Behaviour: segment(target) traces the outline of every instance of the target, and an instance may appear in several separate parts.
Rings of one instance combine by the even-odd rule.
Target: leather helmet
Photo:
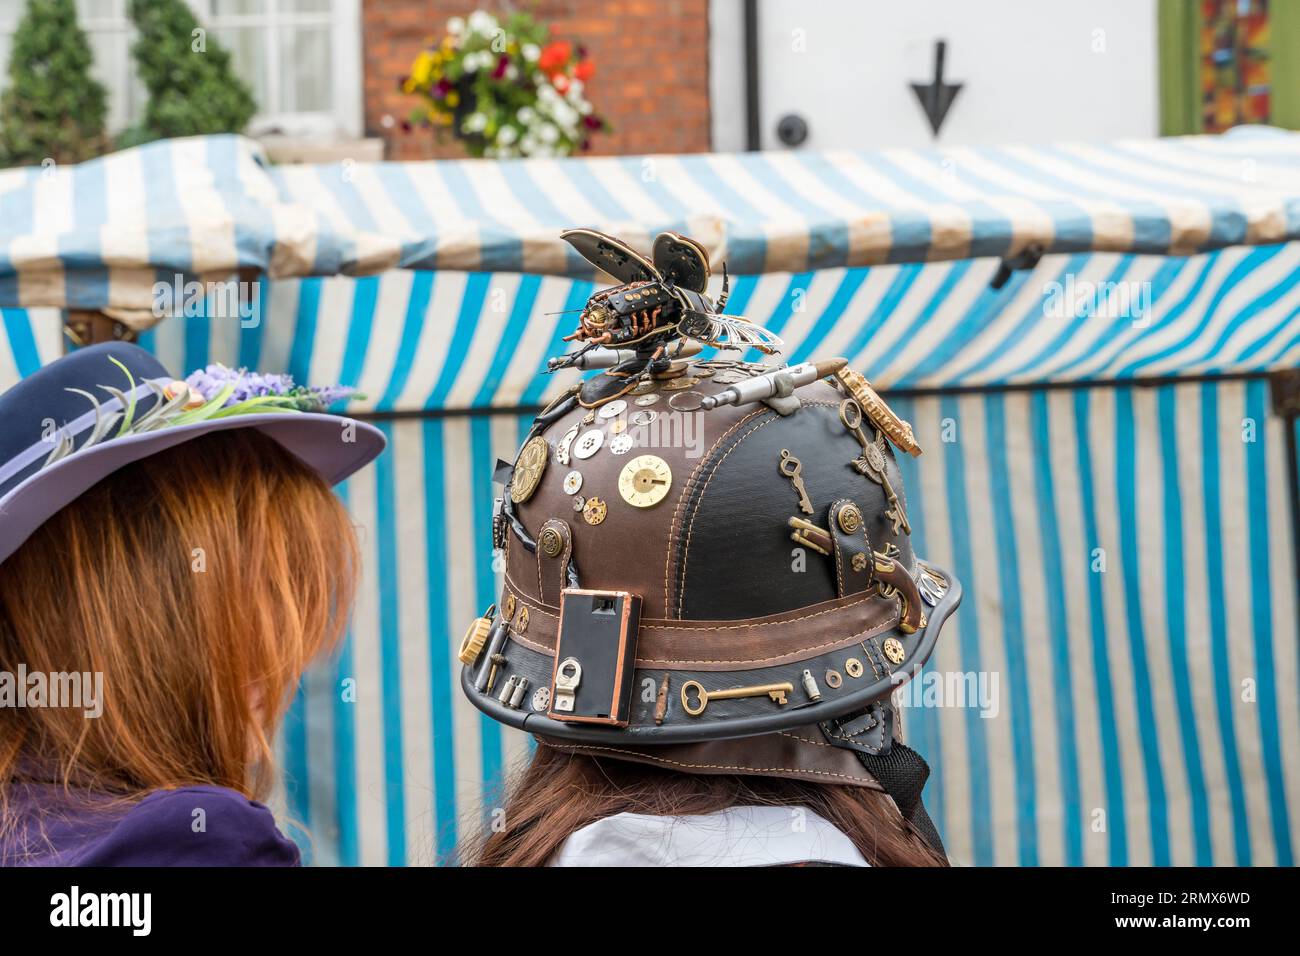
[[[497,477],[506,485],[494,523],[495,544],[505,552],[505,585],[495,609],[473,623],[462,646],[462,688],[483,713],[562,748],[704,773],[755,773],[872,787],[887,792],[924,835],[938,841],[919,801],[926,765],[900,742],[891,693],[929,659],[941,626],[960,601],[960,586],[948,573],[913,554],[905,493],[896,453],[920,454],[910,429],[842,359],[785,366],[716,360],[673,362],[661,371],[618,383],[605,372],[564,393],[538,416],[513,466],[501,464]]]

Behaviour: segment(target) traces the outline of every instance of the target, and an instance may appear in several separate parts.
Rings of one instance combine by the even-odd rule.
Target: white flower
[[[497,144],[504,146],[508,146],[514,143],[518,137],[518,130],[513,126],[508,124],[502,126],[498,131],[496,137]]]
[[[477,10],[468,17],[468,25],[471,31],[486,35],[497,28],[498,24],[495,17],[481,10]]]
[[[516,114],[519,121],[526,126],[531,126],[537,117],[536,111],[532,107],[524,106],[519,109]]]
[[[543,142],[547,144],[552,144],[558,141],[559,137],[559,131],[556,126],[550,123],[545,123],[539,129],[538,134]]]
[[[512,63],[506,67],[505,79],[512,81],[518,78],[518,68]]]
[[[448,33],[453,36],[459,36],[463,31],[465,27],[465,20],[459,16],[450,18],[447,22],[446,28]]]
[[[481,112],[476,111],[470,114],[465,120],[462,125],[462,130],[469,133],[477,133],[483,131],[487,124],[487,116]]]
[[[534,62],[540,57],[540,48],[535,44],[529,43],[523,45],[522,50],[523,55],[526,61],[530,62]]]

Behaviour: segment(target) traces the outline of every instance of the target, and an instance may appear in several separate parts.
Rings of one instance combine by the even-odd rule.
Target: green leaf
[[[123,363],[113,356],[109,356],[109,361],[118,366],[127,378],[128,384],[128,403],[124,413],[122,422],[117,433],[117,438],[129,434],[133,423],[137,404],[137,398],[135,394],[136,383],[131,372]]]
[[[223,408],[209,417],[213,420],[270,410],[298,413],[296,400],[288,396],[260,396],[245,400],[235,405]]]

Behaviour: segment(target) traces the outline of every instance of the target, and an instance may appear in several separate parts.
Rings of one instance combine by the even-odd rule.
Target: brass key
[[[854,469],[882,487],[890,506],[884,515],[892,521],[894,535],[898,536],[900,529],[910,536],[911,528],[901,502],[892,486],[887,474],[886,459],[883,449],[884,438],[879,428],[875,428],[875,440],[868,441],[862,428],[863,417],[861,409],[853,399],[846,399],[840,405],[840,419],[850,433],[857,439],[863,450],[861,455],[851,463]]]
[[[784,705],[787,701],[786,695],[793,692],[793,686],[790,682],[768,684],[708,691],[698,681],[692,680],[682,685],[681,692],[682,707],[689,716],[697,716],[702,714],[711,700],[746,698],[766,695],[779,705]],[[690,702],[692,695],[699,699],[697,705],[693,706]]]
[[[807,493],[806,487],[801,475],[801,463],[799,459],[792,456],[787,449],[781,449],[779,469],[783,475],[790,479],[800,499],[799,504],[800,509],[806,514],[812,514],[814,510]]]

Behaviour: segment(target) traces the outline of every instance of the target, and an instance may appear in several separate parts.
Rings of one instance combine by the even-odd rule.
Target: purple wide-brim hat
[[[315,412],[265,411],[193,422],[117,437],[77,449],[50,464],[35,464],[7,482],[0,480],[0,563],[14,553],[40,526],[103,479],[124,466],[214,432],[253,428],[264,433],[306,464],[330,485],[339,483],[375,459],[386,447],[385,435],[375,426],[339,415]],[[140,377],[166,377],[156,359],[134,346],[119,344],[84,349],[58,359],[0,397],[0,421],[19,422],[0,442],[0,476],[38,448],[46,452],[52,447],[47,436],[42,447],[27,440],[41,432],[48,433],[49,422],[62,429],[73,416],[65,401],[70,387],[91,391],[114,370],[108,356],[125,361]],[[78,411],[91,406],[86,400]]]

